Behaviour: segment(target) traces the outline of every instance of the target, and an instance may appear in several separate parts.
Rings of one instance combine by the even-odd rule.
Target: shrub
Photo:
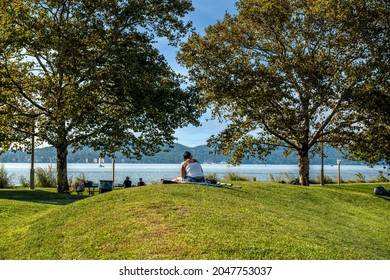
[[[324,176],[324,184],[334,184],[337,182],[329,176]]]
[[[235,172],[230,172],[226,174],[225,174],[224,178],[225,180],[234,181],[248,181],[250,180],[246,177],[239,174]]]
[[[11,175],[10,177],[5,169],[3,164],[1,164],[0,167],[0,188],[4,188],[12,186],[11,185]]]
[[[21,186],[25,188],[29,188],[30,186],[30,182],[26,177],[22,176],[20,178],[20,182]]]
[[[212,180],[221,181],[219,177],[218,177],[216,173],[207,173],[206,175],[205,173],[205,178],[208,180]]]
[[[333,184],[338,183],[333,179],[331,179],[333,178],[327,175],[325,175],[323,179],[323,184]],[[321,183],[321,179],[320,176],[316,176],[318,177],[314,180],[313,181],[309,181],[314,184],[319,184]]]
[[[73,178],[74,177],[68,177],[68,182],[69,186],[70,186],[74,183]]]
[[[276,177],[272,174],[269,174],[270,179],[272,182],[279,183],[290,183],[294,181],[295,181],[296,178],[293,173],[289,172],[283,172],[279,174],[281,175]]]
[[[277,177],[276,179],[272,173],[271,174],[270,172],[269,177],[272,182],[277,182]]]
[[[385,177],[384,172],[382,171],[378,171],[378,173],[379,173],[377,178],[376,181],[377,182],[389,182],[389,179]]]
[[[47,168],[39,167],[35,169],[36,181],[36,185],[37,187],[46,188],[55,188],[56,186],[56,176],[55,171],[54,171],[52,166],[50,164]]]
[[[355,174],[356,180],[355,178],[355,182],[360,183],[365,183],[366,181],[365,175],[359,172]]]

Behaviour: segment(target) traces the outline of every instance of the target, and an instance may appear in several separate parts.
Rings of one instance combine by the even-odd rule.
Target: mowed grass
[[[358,259],[390,259],[390,245],[389,240],[390,224],[389,215],[390,198],[374,196],[373,189],[378,184],[354,184],[338,186],[313,186],[307,187],[255,182],[237,182],[242,188],[223,188],[192,185],[158,185],[117,190],[93,196],[62,195],[42,190],[0,190],[0,259],[59,259],[94,260],[115,259],[168,260],[274,259],[278,260],[339,259],[353,260]]]

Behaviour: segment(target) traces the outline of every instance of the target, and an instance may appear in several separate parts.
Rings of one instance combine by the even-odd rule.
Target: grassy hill
[[[374,196],[373,191],[375,185],[365,184],[334,186],[314,186],[308,187],[252,182],[237,182],[242,188],[222,188],[193,185],[158,185],[117,190],[89,197],[84,196],[57,194],[50,190],[0,189],[0,259],[144,259],[296,259],[390,259],[390,245],[388,238],[390,223],[388,216],[390,198]]]

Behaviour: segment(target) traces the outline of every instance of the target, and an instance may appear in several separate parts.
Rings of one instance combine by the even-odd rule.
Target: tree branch
[[[7,66],[5,66],[5,67],[8,77],[17,89],[20,94],[31,104],[35,107],[44,112],[47,112],[46,108],[40,105],[29,97],[24,91],[22,87],[12,76]]]

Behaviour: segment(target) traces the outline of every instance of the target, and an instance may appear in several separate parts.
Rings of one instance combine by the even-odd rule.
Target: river
[[[275,178],[279,178],[285,174],[289,174],[289,178],[297,178],[299,173],[296,165],[287,165],[255,164],[235,166],[224,164],[203,164],[202,166],[206,175],[215,175],[222,180],[225,175],[233,172],[243,176],[247,177],[251,180],[264,181],[272,181],[270,174]],[[179,175],[179,164],[127,164],[119,163],[114,166],[114,175],[115,183],[122,183],[126,176],[130,177],[134,185],[138,180],[138,178],[143,178],[146,183],[159,183],[161,178],[168,179],[172,179]],[[88,180],[98,183],[101,180],[112,180],[113,176],[113,167],[111,163],[106,163],[100,168],[98,164],[88,163],[68,163],[68,177],[73,180],[83,176]],[[362,165],[341,165],[340,170],[342,180],[355,180],[360,173],[366,180],[377,178],[381,170],[387,177],[389,169],[382,166],[376,166],[372,168]],[[7,172],[7,174],[11,176],[11,180],[14,185],[20,185],[20,179],[23,175],[28,180],[31,166],[29,163],[1,163]],[[336,164],[324,166],[324,174],[336,181],[338,176],[338,169]],[[310,178],[319,180],[321,165],[312,165],[310,168]],[[34,168],[41,167],[47,169],[50,164],[46,163],[36,163]],[[55,171],[55,165],[51,166]]]

